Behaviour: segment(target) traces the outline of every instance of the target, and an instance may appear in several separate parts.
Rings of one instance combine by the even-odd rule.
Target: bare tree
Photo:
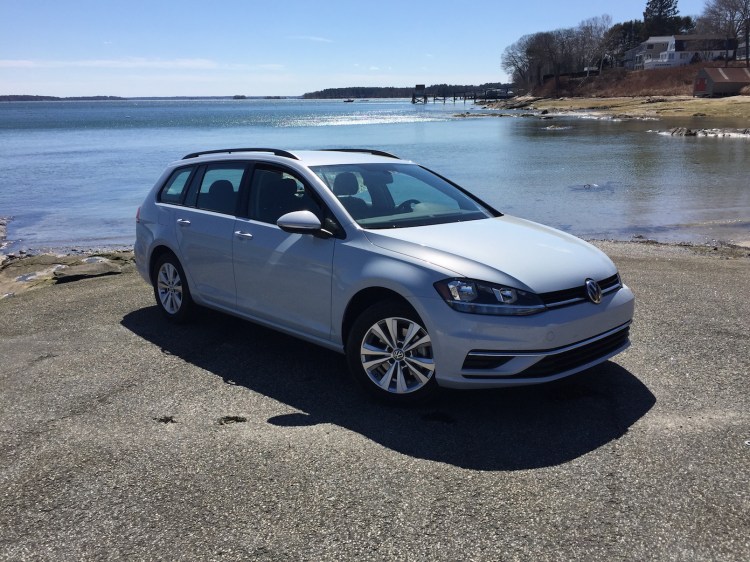
[[[607,50],[606,41],[605,41],[607,33],[611,27],[612,16],[606,15],[590,18],[581,22],[577,28],[577,32],[579,43],[581,63],[584,69],[588,69],[598,63],[599,69],[601,72]]]
[[[501,66],[511,78],[514,83],[518,85],[522,85],[529,89],[533,86],[533,73],[532,75],[533,62],[529,47],[531,41],[532,35],[525,35],[514,43],[506,47],[501,58]]]
[[[516,42],[506,48],[501,59],[502,68],[510,75],[514,83],[524,86],[531,91],[534,86],[541,84],[543,74],[548,64],[543,33],[537,33],[523,36]]]
[[[705,6],[703,14],[698,18],[698,27],[702,32],[720,34],[730,38],[737,38],[744,37],[745,47],[745,56],[746,64],[750,67],[750,57],[748,57],[748,36],[750,32],[750,0],[708,0]]]

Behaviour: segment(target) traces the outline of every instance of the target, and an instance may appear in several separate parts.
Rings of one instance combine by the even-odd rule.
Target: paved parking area
[[[632,349],[602,367],[552,385],[485,392],[444,392],[435,403],[414,409],[392,408],[371,402],[347,379],[344,357],[229,317],[205,311],[193,326],[174,327],[161,320],[149,290],[129,265],[124,274],[46,287],[0,302],[0,559],[418,560],[750,560],[750,260],[746,256],[698,255],[690,249],[629,244],[604,244],[638,298]]]

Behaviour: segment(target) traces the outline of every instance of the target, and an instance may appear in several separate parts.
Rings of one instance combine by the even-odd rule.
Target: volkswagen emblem
[[[602,295],[602,291],[598,283],[594,280],[589,278],[585,280],[585,285],[586,291],[588,298],[592,303],[597,304],[601,302]]]

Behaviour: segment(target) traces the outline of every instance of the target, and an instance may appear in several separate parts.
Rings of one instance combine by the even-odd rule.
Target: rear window
[[[181,168],[175,171],[170,177],[162,189],[159,194],[158,201],[162,203],[173,204],[183,204],[185,193],[191,176],[194,169],[192,166],[188,168]]]

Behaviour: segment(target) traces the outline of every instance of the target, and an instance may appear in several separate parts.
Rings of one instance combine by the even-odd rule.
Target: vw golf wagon
[[[175,322],[186,322],[197,305],[222,311],[345,354],[350,372],[371,393],[389,400],[407,402],[428,398],[438,387],[481,388],[542,383],[565,377],[600,364],[628,347],[635,299],[610,259],[597,248],[569,234],[502,213],[448,179],[420,165],[377,150],[349,149],[304,151],[258,148],[199,151],[167,166],[137,212],[135,255],[139,273],[153,287],[156,303],[166,318]]]

